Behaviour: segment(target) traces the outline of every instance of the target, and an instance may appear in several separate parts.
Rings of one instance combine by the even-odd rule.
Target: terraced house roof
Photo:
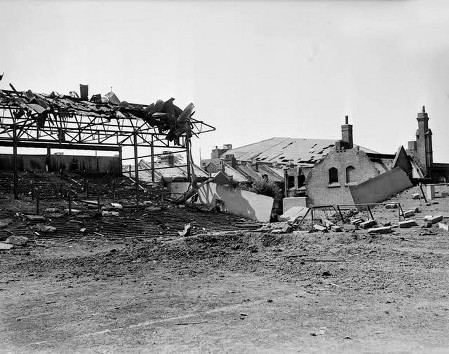
[[[321,159],[328,154],[335,144],[336,139],[318,139],[296,138],[275,137],[226,151],[223,155],[233,154],[237,161],[248,161],[267,163],[274,163],[285,164],[291,161],[295,164],[313,164]],[[359,148],[367,153],[376,153],[378,152],[362,147]]]

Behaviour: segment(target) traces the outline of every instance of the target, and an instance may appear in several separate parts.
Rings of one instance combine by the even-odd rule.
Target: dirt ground
[[[394,228],[391,234],[372,235],[346,224],[344,232],[300,232],[277,235],[240,229],[236,226],[239,219],[225,214],[173,208],[160,212],[124,210],[118,223],[113,217],[94,219],[65,216],[52,221],[58,232],[50,235],[35,235],[27,246],[0,252],[0,352],[9,353],[209,352],[218,353],[288,352],[317,353],[449,353],[449,233],[437,227],[421,228],[423,215],[443,215],[448,223],[449,197],[436,199],[437,204],[426,205],[424,201],[410,199],[415,187],[392,199],[401,202],[404,210],[419,207],[421,212],[414,217],[420,226],[407,229]],[[376,221],[398,223],[397,211],[378,206],[374,211]],[[20,215],[5,213],[12,208],[5,203],[1,207],[4,217],[12,217],[17,230],[31,230]],[[181,237],[176,234],[187,221],[194,226],[191,236]],[[437,191],[449,191],[449,186],[438,186]],[[80,234],[79,228],[86,225],[87,234]]]

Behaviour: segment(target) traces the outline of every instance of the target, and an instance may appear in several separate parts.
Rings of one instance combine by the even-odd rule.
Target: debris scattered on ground
[[[305,216],[307,213],[309,209],[305,207],[300,206],[296,206],[289,209],[283,214],[279,217],[280,222],[281,221],[294,222],[300,218]]]
[[[440,223],[442,222],[438,223],[438,227],[441,229],[446,230],[444,231],[449,231],[449,225],[444,223]]]
[[[391,226],[385,226],[387,227],[382,227],[372,228],[368,230],[369,235],[370,234],[374,234],[378,233],[381,234],[390,233],[391,231]]]
[[[314,224],[313,227],[314,230],[317,231],[323,232],[327,232],[327,228],[324,226],[318,224]]]
[[[248,330],[268,310],[271,317],[265,329],[271,334],[275,325],[307,337],[310,343],[329,339],[333,343],[343,343],[343,338],[360,340],[389,325],[389,316],[378,316],[388,309],[395,319],[399,333],[414,337],[417,333],[425,344],[443,324],[446,309],[440,307],[446,296],[447,236],[448,210],[442,200],[439,206],[426,207],[423,202],[411,201],[409,193],[399,199],[406,210],[412,210],[418,202],[424,215],[443,215],[443,220],[430,229],[413,228],[396,230],[397,235],[368,235],[361,225],[350,224],[347,215],[355,215],[362,221],[372,217],[364,210],[347,212],[342,210],[344,218],[317,211],[301,225],[292,225],[288,222],[259,224],[223,213],[212,213],[187,204],[183,209],[176,208],[166,200],[160,205],[156,199],[147,205],[155,211],[127,207],[132,204],[118,197],[104,202],[107,207],[112,200],[124,206],[118,217],[104,218],[84,205],[79,205],[80,214],[53,220],[45,213],[47,221],[37,225],[52,225],[58,229],[53,233],[36,236],[30,231],[35,223],[20,216],[35,211],[32,203],[25,210],[2,210],[1,218],[11,218],[12,222],[0,232],[5,239],[8,234],[29,235],[28,248],[17,247],[1,252],[4,280],[0,288],[7,301],[14,301],[14,294],[26,293],[17,297],[21,317],[42,313],[52,320],[55,312],[47,307],[56,299],[58,315],[75,331],[67,343],[76,345],[77,338],[84,333],[82,327],[89,328],[105,318],[124,316],[123,321],[135,321],[135,312],[151,320],[153,308],[147,306],[142,309],[141,303],[155,303],[161,311],[161,318],[169,318],[168,326],[185,326],[206,323],[202,317],[190,318],[193,306],[200,312],[212,310],[207,316],[211,326],[219,323],[228,326],[247,324]],[[396,207],[388,211],[382,204],[371,208],[377,223],[391,231],[414,220],[403,220]],[[35,343],[34,337],[46,330],[47,322],[35,316],[26,320],[35,326],[17,326],[17,337],[22,336],[24,344]],[[289,311],[291,299],[302,308],[300,317],[284,316]],[[369,320],[367,330],[359,333],[353,319],[362,317]],[[83,301],[82,318],[73,315],[73,301]],[[415,326],[417,315],[432,327],[426,332]],[[6,315],[16,321],[17,306],[5,306]],[[51,298],[36,303],[36,286]],[[231,305],[231,317],[223,318],[222,308]],[[49,211],[56,213],[68,206],[66,202]],[[53,349],[52,343],[40,345],[44,351]],[[410,303],[426,304],[420,308],[410,308]],[[298,333],[298,321],[307,325]],[[185,226],[190,224],[193,235],[188,235]],[[311,232],[314,225],[320,226],[322,231]],[[176,318],[188,315],[185,319],[172,320],[176,309]],[[90,316],[92,307],[99,316]],[[342,233],[323,234],[324,230]],[[54,294],[54,285],[58,285],[58,294]],[[322,313],[329,314],[323,323]],[[98,307],[100,296],[104,304]],[[10,249],[14,245],[2,243]],[[57,205],[52,200],[47,206]],[[395,303],[385,306],[387,300]],[[204,324],[205,330],[212,328]],[[168,293],[174,296],[160,296]]]
[[[60,218],[64,216],[64,214],[60,213],[51,213],[47,215],[47,217],[52,218],[56,218],[56,219]]]
[[[183,231],[178,231],[178,232],[181,237],[185,237],[190,235],[191,229],[191,224],[189,223],[190,224],[186,224]]]
[[[26,219],[29,219],[27,220],[36,222],[40,221],[44,221],[46,220],[44,216],[40,215],[24,215]]]
[[[2,242],[0,242],[0,250],[8,250],[13,248],[14,247],[13,244],[6,243]]]
[[[76,215],[81,213],[83,211],[76,209],[72,209],[70,211],[67,207],[65,210],[64,208],[64,212],[67,216],[70,212],[72,215]]]
[[[415,226],[417,226],[417,224],[415,220],[409,219],[411,220],[400,221],[399,223],[399,227],[402,228],[407,228]]]
[[[148,206],[150,207],[146,207],[145,210],[149,212],[158,212],[162,211],[162,208],[160,207],[152,206]]]
[[[371,228],[376,225],[377,225],[377,222],[374,220],[370,220],[362,222],[358,225],[361,227],[365,229]]]
[[[112,216],[117,217],[121,214],[119,212],[113,211],[109,211],[103,210],[102,212],[102,216],[106,216],[107,217]]]
[[[4,220],[0,220],[0,228],[5,228],[12,223],[12,220],[10,219],[2,219]]]
[[[328,229],[329,229],[336,224],[333,223],[333,222],[327,219],[324,219],[323,222],[324,226]]]
[[[29,238],[24,236],[17,236],[13,235],[13,236],[8,237],[5,243],[11,244],[17,246],[26,246],[29,241]]]
[[[403,217],[406,218],[408,218],[415,215],[415,210],[407,210],[409,211],[405,211],[403,214]]]
[[[269,226],[270,230],[271,228],[271,233],[277,234],[288,233],[292,231],[292,227],[286,222],[277,222],[275,223],[271,223]]]
[[[58,213],[60,211],[56,208],[46,208],[44,211],[44,213],[50,214],[54,213]]]
[[[123,206],[119,203],[110,203],[111,206],[116,209],[123,209]]]
[[[386,209],[397,209],[398,207],[397,203],[387,203],[385,206]]]
[[[351,220],[351,224],[356,225],[360,225],[363,221],[364,220],[360,218],[356,218],[356,219]]]
[[[430,222],[431,224],[435,224],[439,222],[443,221],[443,217],[444,216],[440,215],[435,216],[427,215],[424,217],[424,221],[426,222]]]
[[[48,225],[40,224],[40,223],[30,227],[34,230],[40,232],[48,233],[52,233],[56,231],[56,227],[55,227]]]

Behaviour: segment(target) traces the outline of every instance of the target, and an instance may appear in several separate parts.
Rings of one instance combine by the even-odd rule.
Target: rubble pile
[[[33,193],[26,193],[20,201],[13,200],[11,196],[3,195],[5,207],[0,209],[0,249],[5,250],[15,247],[23,247],[41,239],[57,238],[72,241],[96,238],[184,238],[203,234],[241,230],[264,234],[338,233],[345,232],[371,235],[393,233],[403,229],[418,227],[427,228],[436,227],[443,232],[448,232],[447,217],[438,211],[435,201],[429,204],[421,199],[414,199],[414,193],[410,193],[406,200],[411,202],[401,204],[393,199],[366,209],[359,206],[347,209],[315,207],[310,208],[298,206],[292,207],[279,216],[278,221],[260,222],[228,213],[211,205],[192,204],[190,200],[180,204],[169,199],[162,186],[154,183],[142,184],[142,189],[136,199],[134,182],[126,177],[91,178],[74,174],[67,174],[62,177],[52,173],[47,174],[47,188],[59,183],[60,189],[54,188],[52,192],[45,192],[44,185],[38,183],[45,179],[43,174],[23,173],[19,177],[28,183],[23,185],[34,186]],[[446,193],[434,193],[440,198],[445,198]],[[7,181],[8,175],[2,174],[1,181]],[[91,187],[90,192],[84,188],[88,183]]]
[[[195,205],[178,205],[165,198],[164,189],[160,184],[141,184],[143,188],[136,199],[134,182],[127,177],[109,178],[87,177],[74,174],[64,176],[62,189],[54,187],[60,185],[62,179],[56,174],[48,173],[45,187],[54,189],[47,193],[40,183],[43,174],[25,173],[19,175],[22,180],[26,180],[29,186],[36,186],[34,193],[28,192],[19,200],[14,200],[12,195],[6,193],[2,194],[4,208],[0,208],[0,249],[5,250],[15,247],[22,247],[47,239],[61,239],[69,242],[94,238],[117,239],[124,238],[179,237],[179,234],[192,235],[209,231],[239,229],[235,225],[247,220],[236,216],[218,213],[214,210]],[[87,180],[91,186],[99,185],[98,189],[91,188],[88,195],[83,188]],[[115,190],[100,185],[105,180],[116,186]],[[13,237],[24,237],[31,241],[18,244]],[[7,181],[12,175],[2,173],[2,180]]]

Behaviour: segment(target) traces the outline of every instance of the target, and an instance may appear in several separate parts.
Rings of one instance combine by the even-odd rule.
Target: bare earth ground
[[[172,209],[161,213],[124,212],[116,233],[124,227],[135,228],[137,237],[124,237],[114,234],[114,218],[109,219],[107,231],[75,237],[69,218],[58,219],[58,232],[52,236],[38,237],[25,247],[0,252],[0,334],[1,352],[26,353],[30,352],[53,353],[71,352],[92,353],[119,352],[279,352],[328,353],[449,353],[449,233],[437,228],[394,229],[392,234],[370,235],[364,230],[347,228],[343,233],[308,233],[276,235],[240,230],[233,226],[237,218],[185,209]],[[414,217],[421,225],[423,216],[428,214],[449,216],[449,198],[437,198],[438,204],[427,205],[422,201],[410,199],[414,188],[393,199],[402,203],[405,210],[419,206],[422,212]],[[397,223],[397,212],[378,207],[374,215],[379,222],[390,220]],[[195,227],[192,237],[175,236],[173,228],[180,230],[189,219]],[[213,234],[224,229],[237,231],[228,233]],[[449,190],[448,186],[440,186],[439,191]],[[164,215],[172,220],[164,225]],[[88,223],[83,219],[77,227]],[[2,210],[10,208],[3,203]],[[16,215],[15,222],[22,220]]]

